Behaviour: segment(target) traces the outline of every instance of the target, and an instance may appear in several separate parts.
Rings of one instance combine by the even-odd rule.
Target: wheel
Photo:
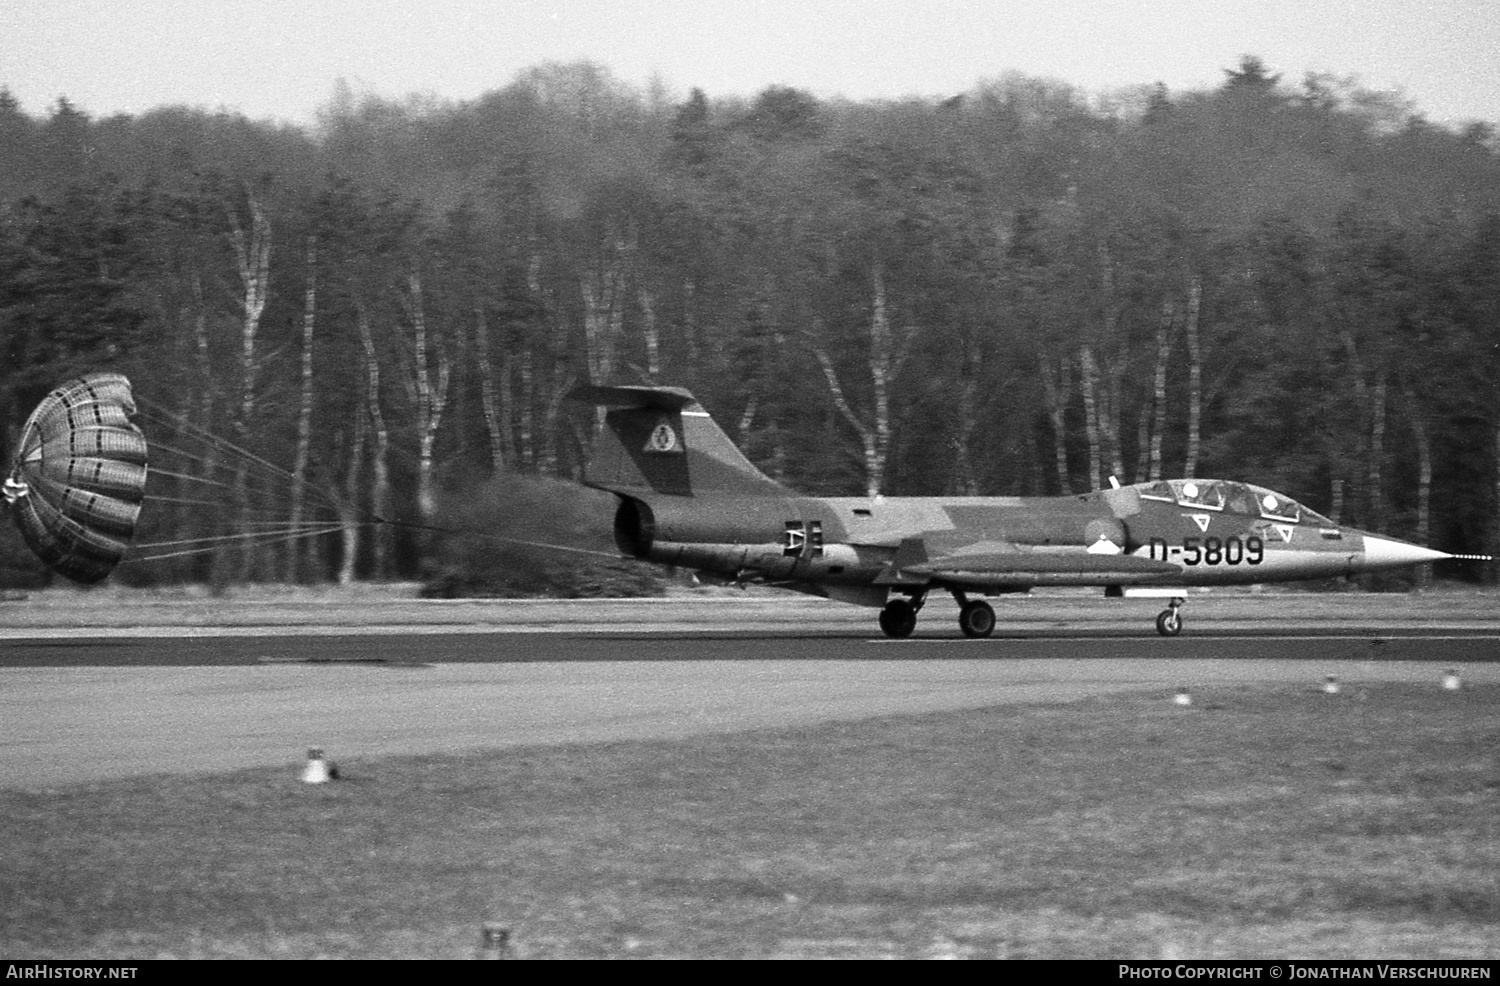
[[[1164,636],[1175,636],[1181,633],[1182,621],[1179,611],[1174,607],[1161,611],[1156,620],[1156,626],[1159,633]]]
[[[889,637],[898,639],[909,637],[915,629],[916,621],[916,613],[911,603],[903,599],[897,599],[889,602],[882,610],[879,617],[879,624],[883,632]]]
[[[973,638],[985,638],[990,636],[995,628],[996,618],[993,609],[986,601],[974,600],[963,605],[960,612],[959,623],[964,635]]]

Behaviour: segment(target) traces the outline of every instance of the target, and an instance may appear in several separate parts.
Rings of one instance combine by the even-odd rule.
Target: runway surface
[[[285,764],[290,774],[314,746],[355,773],[367,758],[546,744],[675,738],[698,734],[1032,702],[1068,701],[1120,691],[1160,692],[1164,702],[1180,687],[1209,702],[1214,690],[1264,683],[1319,684],[1336,674],[1352,694],[1364,683],[1403,681],[1436,687],[1450,668],[1471,683],[1500,681],[1500,627],[1485,621],[1304,620],[1252,625],[1208,620],[1186,636],[1163,640],[1141,625],[1140,612],[1070,623],[1006,624],[994,640],[965,641],[944,617],[904,642],[871,635],[864,610],[834,609],[828,619],[797,623],[740,612],[734,620],[684,622],[663,606],[653,626],[555,618],[519,625],[320,626],[309,621],[276,626],[12,626],[0,635],[0,788],[40,788],[154,773],[206,772]]]

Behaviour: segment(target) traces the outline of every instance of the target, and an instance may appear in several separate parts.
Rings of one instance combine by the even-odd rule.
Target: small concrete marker
[[[321,784],[338,778],[337,769],[328,764],[321,749],[314,748],[308,750],[308,759],[300,777],[304,783],[313,784]]]
[[[1325,694],[1336,695],[1340,693],[1341,689],[1340,683],[1335,675],[1327,675],[1324,682],[1322,689]]]
[[[1462,682],[1457,672],[1452,669],[1450,669],[1445,672],[1442,682],[1443,689],[1449,691],[1458,691],[1462,689]]]
[[[1174,703],[1179,706],[1190,706],[1192,703],[1192,698],[1187,688],[1179,688],[1174,697]]]
[[[513,958],[510,942],[510,930],[497,922],[486,922],[482,928],[481,946],[477,958],[485,960],[496,960]]]

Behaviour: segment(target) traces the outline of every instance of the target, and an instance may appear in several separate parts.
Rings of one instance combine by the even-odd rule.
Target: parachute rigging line
[[[353,526],[385,526],[479,538],[499,543],[618,560],[619,554],[506,536],[485,531],[387,519],[376,515],[350,516],[350,506],[327,489],[160,405],[136,397],[125,375],[107,372],[84,375],[58,386],[42,400],[25,423],[13,466],[0,489],[26,542],[44,563],[66,577],[85,584],[102,581],[131,552],[131,561],[155,561],[216,551],[227,545],[259,546],[337,534]],[[145,501],[190,507],[231,508],[235,530],[133,544]],[[147,488],[151,477],[189,487],[222,491],[225,500],[173,495]],[[161,425],[164,432],[204,446],[196,453],[179,441],[145,440],[135,418]],[[289,518],[286,507],[289,489],[303,495],[310,516]],[[183,465],[175,469],[147,461],[164,457]]]
[[[172,467],[153,467],[155,478],[175,481],[182,492],[208,491],[223,498],[217,500],[188,495],[175,495],[152,488],[145,497],[151,502],[189,507],[219,507],[233,529],[228,533],[212,533],[197,537],[147,541],[138,545],[130,560],[144,562],[214,552],[227,545],[258,546],[319,537],[339,532],[344,524],[329,517],[345,514],[347,508],[327,489],[160,404],[141,397],[141,418],[158,426],[165,439],[153,434],[151,442],[152,453],[166,456]],[[291,519],[287,499],[296,492],[302,495],[309,515]]]
[[[363,523],[386,525],[428,532],[473,537],[496,542],[605,558],[618,561],[625,557],[617,552],[609,552],[534,541],[511,537],[481,530],[453,528],[423,523],[390,520],[379,516],[372,516]]]
[[[389,519],[373,514],[352,518],[344,516],[348,508],[327,489],[304,479],[181,415],[142,398],[143,417],[179,430],[183,435],[203,442],[211,448],[253,465],[257,470],[303,487],[318,503],[342,517],[338,523],[312,518],[296,522],[287,521],[281,530],[261,530],[147,543],[138,547],[145,552],[132,558],[145,561],[211,552],[228,543],[263,544],[335,534],[350,526],[388,526],[410,530],[481,538],[489,541],[617,560],[622,556],[615,553],[521,539],[478,530],[449,528],[430,524]],[[230,469],[232,464],[153,440],[152,448],[172,452],[207,469]],[[207,485],[233,492],[234,482],[156,468],[156,475],[177,477],[186,482]],[[185,498],[172,498],[152,493],[149,497],[152,501],[202,503]],[[259,490],[268,495],[285,495],[284,487],[269,491]],[[271,521],[258,524],[267,528],[275,526]],[[257,523],[246,519],[241,526]],[[167,548],[182,550],[158,551]]]
[[[333,509],[340,508],[339,501],[325,488],[290,471],[228,439],[193,422],[184,415],[165,408],[148,399],[141,399],[142,417],[147,420],[177,428],[185,435],[201,441],[213,448],[227,452],[241,463],[254,466],[268,475],[284,481],[312,494],[323,504]],[[221,464],[205,456],[197,455],[180,448],[169,446],[158,440],[153,440],[152,446],[209,466],[227,468],[227,464]],[[199,477],[201,482],[219,482]]]
[[[327,525],[320,527],[308,528],[300,526],[286,532],[262,531],[157,542],[141,546],[144,552],[132,556],[132,561],[155,561],[172,558],[197,555],[214,550],[223,543],[239,541],[260,546],[335,533],[342,530],[342,526]],[[200,546],[176,551],[160,552],[153,549],[190,544]]]

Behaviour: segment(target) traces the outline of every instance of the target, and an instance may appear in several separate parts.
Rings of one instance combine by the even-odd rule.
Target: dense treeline
[[[676,383],[691,388],[762,468],[810,494],[1046,494],[1172,475],[1231,476],[1279,489],[1342,521],[1461,551],[1500,543],[1500,146],[1491,127],[1439,128],[1400,102],[1326,75],[1287,85],[1248,57],[1213,90],[1174,94],[1159,86],[1102,102],[1059,83],[1005,76],[944,101],[826,102],[784,86],[741,99],[635,91],[592,64],[542,66],[470,103],[396,102],[340,91],[310,131],[178,107],[95,120],[62,99],[38,119],[0,89],[0,438],[9,449],[30,406],[60,379],[94,367],[126,371],[142,397],[285,471],[267,495],[297,524],[324,510],[340,533],[146,568],[150,578],[383,578],[421,568],[425,544],[358,517],[432,520],[444,491],[475,489],[491,474],[576,475],[595,415],[562,399],[584,381]],[[147,514],[156,533],[229,531],[246,516],[252,468],[226,481],[224,506],[172,502]]]

